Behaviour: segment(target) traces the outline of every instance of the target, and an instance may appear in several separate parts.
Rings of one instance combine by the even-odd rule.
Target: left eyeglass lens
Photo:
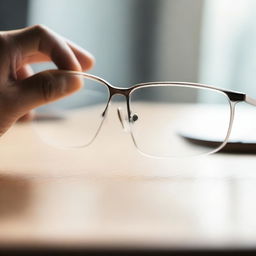
[[[36,131],[42,139],[44,141],[48,144],[58,147],[71,148],[80,147],[88,145],[92,142],[100,128],[104,119],[103,113],[107,105],[109,94],[108,87],[104,84],[96,80],[87,78],[85,76],[79,75],[67,74],[75,79],[79,79],[83,86],[79,91],[58,101],[52,103],[38,108],[36,110],[36,117],[33,123]],[[72,82],[72,78],[68,80]]]

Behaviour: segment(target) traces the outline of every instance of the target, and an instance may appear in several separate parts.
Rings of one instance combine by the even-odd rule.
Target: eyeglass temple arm
[[[228,96],[230,100],[236,102],[240,102],[242,101],[254,106],[256,106],[256,99],[253,98],[244,93],[237,92],[233,91],[224,91]]]
[[[256,99],[252,98],[247,95],[245,97],[245,102],[246,102],[251,105],[256,106]]]

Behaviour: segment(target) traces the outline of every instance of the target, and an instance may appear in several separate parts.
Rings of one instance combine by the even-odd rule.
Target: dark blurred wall
[[[14,29],[21,28],[27,25],[28,5],[28,0],[0,0],[0,30],[9,30]]]

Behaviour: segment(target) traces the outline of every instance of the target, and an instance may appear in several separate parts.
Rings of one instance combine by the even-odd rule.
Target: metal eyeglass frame
[[[165,81],[161,82],[149,82],[136,84],[128,88],[117,87],[112,85],[105,80],[97,76],[90,74],[82,72],[70,71],[62,71],[66,74],[82,76],[91,80],[95,80],[104,85],[108,88],[109,93],[109,97],[102,115],[103,118],[99,127],[91,141],[87,144],[81,147],[89,146],[94,140],[98,134],[101,128],[107,112],[111,100],[114,95],[121,95],[125,97],[126,101],[127,111],[129,126],[129,131],[132,138],[134,144],[137,150],[144,155],[151,157],[162,158],[171,158],[171,156],[159,156],[151,155],[140,150],[139,146],[137,144],[134,136],[132,131],[130,123],[135,122],[138,118],[137,114],[131,112],[130,96],[132,92],[140,88],[150,87],[155,86],[177,86],[203,88],[218,91],[226,95],[229,101],[230,109],[230,118],[227,133],[225,138],[222,143],[217,148],[205,154],[207,155],[210,154],[215,153],[222,149],[227,143],[231,133],[234,117],[235,111],[235,107],[238,102],[245,102],[251,105],[256,106],[256,100],[250,97],[244,93],[238,92],[231,90],[227,90],[219,88],[214,86],[203,84],[198,83]],[[119,108],[118,110],[118,116],[123,128],[125,127],[123,118]]]

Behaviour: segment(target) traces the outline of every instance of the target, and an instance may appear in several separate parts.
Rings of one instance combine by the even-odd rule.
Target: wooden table
[[[143,156],[136,150],[129,135],[123,131],[115,113],[109,116],[94,144],[86,148],[77,150],[59,150],[43,143],[34,131],[30,124],[17,124],[0,140],[0,248],[60,248],[64,250],[77,249],[85,250],[91,248],[129,248],[147,250],[159,249],[166,250],[192,250],[205,249],[224,250],[228,248],[239,249],[253,249],[256,243],[256,155],[245,155],[217,154],[210,156],[184,160],[177,159],[165,160],[154,159]]]

